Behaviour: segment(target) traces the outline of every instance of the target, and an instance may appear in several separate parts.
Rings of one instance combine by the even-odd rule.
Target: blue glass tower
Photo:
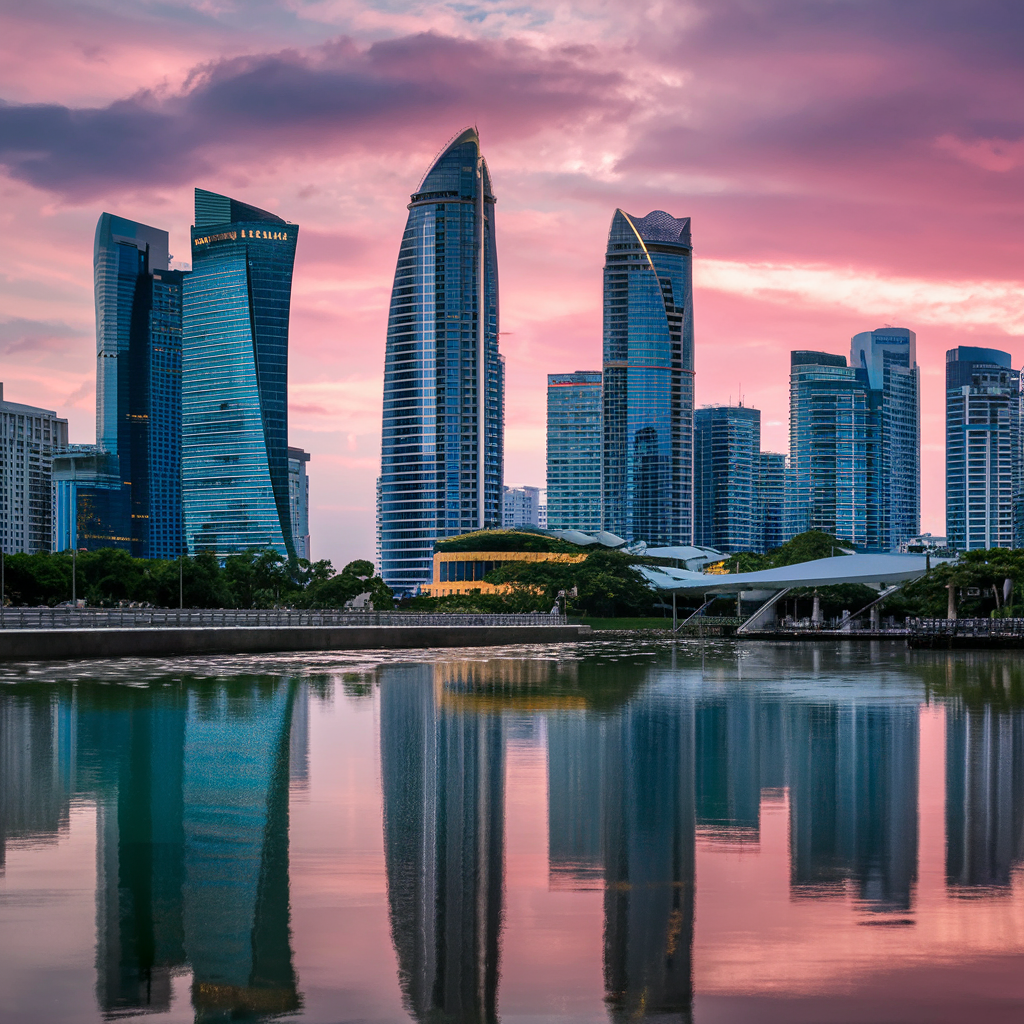
[[[793,534],[816,529],[870,550],[888,549],[885,530],[886,512],[880,484],[881,462],[881,392],[871,389],[865,370],[847,366],[845,357],[822,352],[796,351],[791,353],[790,410],[790,462],[793,480],[790,495],[790,529]]]
[[[657,210],[640,219],[619,210],[614,214],[609,235],[604,274],[604,528],[631,541],[643,540],[655,546],[693,543],[693,414],[694,360],[692,301],[692,250],[689,218],[678,219]]]
[[[855,335],[852,340],[850,365],[865,372],[869,387],[879,394],[881,440],[879,477],[881,522],[880,547],[884,550],[897,550],[901,544],[920,533],[920,439],[919,372],[916,362],[916,333],[904,328],[885,327]]]
[[[120,547],[138,557],[173,558],[182,551],[182,521],[180,488],[182,291],[186,273],[168,270],[168,232],[103,212],[97,225],[94,248],[95,295],[97,326],[97,444],[90,452],[76,451],[74,462],[63,458],[55,469],[57,488],[58,547]],[[81,472],[84,457],[89,463],[88,472]]]
[[[1021,545],[1021,532],[1019,524],[1015,538],[1014,519],[1020,517],[1020,372],[1012,368],[1010,354],[998,350],[962,346],[947,351],[946,376],[946,517],[948,546],[959,551]]]
[[[601,503],[602,499],[602,374],[598,371],[578,371],[574,373],[548,374],[547,411],[547,522],[549,529],[596,532],[602,529]]]
[[[193,272],[186,278],[182,362],[182,482],[186,540],[190,554],[208,550],[220,558],[252,548],[273,548],[290,559],[295,557],[290,515],[287,427],[287,357],[291,282],[298,227],[274,215],[221,195],[196,188],[192,240]]]
[[[695,538],[697,544],[712,547],[724,552],[759,551],[763,542],[763,526],[758,516],[758,482],[760,467],[760,410],[741,406],[712,406],[698,409],[694,417]]]
[[[386,343],[379,529],[381,575],[397,593],[408,593],[431,580],[434,540],[501,525],[503,468],[504,366],[498,351],[498,299],[493,190],[476,129],[466,129],[440,153],[411,199],[393,286]]]

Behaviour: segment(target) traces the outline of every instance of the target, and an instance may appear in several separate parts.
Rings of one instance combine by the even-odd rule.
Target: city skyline
[[[812,19],[796,1],[773,0],[770,28],[752,8],[700,1],[650,19],[644,11],[533,3],[517,9],[355,5],[345,13],[264,4],[255,20],[228,8],[125,9],[116,17],[96,6],[59,18],[60,4],[7,11],[4,16],[12,51],[0,74],[6,241],[0,265],[8,289],[0,328],[11,398],[69,416],[73,440],[91,442],[94,416],[90,238],[100,211],[168,227],[175,268],[187,257],[192,184],[236,196],[305,225],[297,257],[293,325],[290,442],[314,454],[311,522],[315,551],[340,563],[371,552],[387,296],[410,187],[452,131],[478,123],[501,195],[503,348],[508,360],[507,481],[543,481],[544,374],[592,365],[601,326],[601,256],[611,210],[674,210],[694,217],[699,405],[737,397],[764,411],[762,446],[784,451],[788,350],[804,348],[843,353],[852,334],[895,322],[916,330],[922,374],[923,530],[943,534],[944,352],[961,344],[1006,350],[1021,364],[1020,269],[1024,252],[1015,213],[1021,175],[1015,114],[1000,128],[985,118],[1019,74],[1020,26],[1002,5],[973,4],[970,22],[943,5],[925,17],[912,5],[835,5]]]

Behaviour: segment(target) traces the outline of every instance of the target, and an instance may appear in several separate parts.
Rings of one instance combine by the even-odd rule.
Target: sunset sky
[[[505,482],[544,485],[545,374],[601,367],[601,262],[615,207],[640,216],[656,208],[693,219],[697,404],[744,400],[762,411],[763,448],[788,450],[788,351],[797,347],[848,354],[852,334],[888,324],[915,329],[922,372],[923,529],[943,534],[943,367],[945,350],[960,343],[1004,348],[1020,367],[1024,326],[1024,5],[1017,0],[702,0],[690,2],[321,0],[38,0],[0,3],[0,218],[0,374],[7,400],[42,405],[69,417],[73,442],[95,440],[95,374],[92,244],[96,220],[103,210],[169,230],[176,265],[188,264],[193,185],[226,193],[300,224],[291,320],[290,441],[310,451],[313,557],[372,557],[387,305],[409,196],[437,151],[463,126],[477,124],[496,190],[502,350],[507,360]]]

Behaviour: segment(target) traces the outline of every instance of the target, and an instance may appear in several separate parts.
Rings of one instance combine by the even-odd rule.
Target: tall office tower
[[[786,485],[787,475],[786,456],[780,453],[761,452],[759,458],[756,504],[757,508],[756,515],[760,536],[759,545],[752,550],[762,553],[773,550],[787,541],[791,535],[787,527]]]
[[[541,488],[526,486],[518,488],[503,486],[503,510],[502,525],[507,528],[523,526],[541,527],[540,517],[543,506]]]
[[[879,475],[882,533],[879,546],[885,550],[897,550],[902,543],[920,533],[920,424],[919,371],[916,361],[916,334],[908,329],[886,327],[855,335],[852,340],[850,365],[866,372],[869,388],[880,393],[881,463]]]
[[[493,189],[476,130],[468,128],[454,139],[435,160],[411,198],[393,286],[386,345],[382,449],[381,575],[396,592],[409,593],[430,580],[435,539],[502,525],[504,366],[498,351],[498,301]]]
[[[757,500],[760,463],[760,410],[740,406],[711,406],[698,409],[694,415],[694,475],[695,543],[727,552],[759,550],[762,540],[763,531],[757,516]]]
[[[598,371],[578,371],[573,373],[548,374],[547,403],[547,523],[549,529],[594,532],[602,530],[602,374]]]
[[[291,284],[298,227],[275,215],[221,195],[196,188],[192,241],[193,271],[186,277],[182,369],[182,478],[186,543],[191,554],[207,551],[221,557],[254,548],[273,548],[290,559],[296,557],[289,498],[287,395],[288,336]]]
[[[296,557],[310,560],[309,511],[309,482],[306,465],[310,460],[310,454],[299,448],[289,446],[288,451],[289,485],[289,502],[292,534],[295,546]]]
[[[694,359],[691,274],[692,252],[689,218],[678,219],[658,210],[638,219],[619,209],[612,218],[604,274],[603,429],[604,433],[603,514],[605,529],[630,541],[642,540],[657,546],[693,543],[693,387]]]
[[[1023,539],[1014,535],[1014,517],[1021,461],[1020,444],[1019,371],[1011,369],[1010,354],[997,350],[962,346],[946,351],[946,499],[947,545],[957,550],[1009,547]]]
[[[0,383],[0,442],[2,449],[0,460],[0,544],[4,553],[27,553],[50,552],[53,540],[52,496],[51,491],[53,453],[68,444],[68,420],[58,418],[55,412],[21,404],[4,401],[2,383]]]
[[[790,530],[795,534],[809,530],[820,530],[856,545],[878,550],[885,548],[880,489],[881,393],[869,389],[866,372],[847,366],[845,357],[819,352],[797,351],[791,353],[790,410],[790,458],[793,486]]]
[[[180,487],[182,290],[185,273],[168,269],[168,232],[103,212],[97,224],[94,247],[95,300],[97,327],[97,441],[87,468],[81,454],[75,465],[61,462],[59,497],[65,502],[57,516],[66,526],[58,538],[58,550],[73,545],[86,548],[121,547],[138,557],[173,558],[182,552],[181,491]]]

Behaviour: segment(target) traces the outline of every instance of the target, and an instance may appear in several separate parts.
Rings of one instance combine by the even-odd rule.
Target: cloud
[[[169,94],[147,89],[103,107],[80,109],[54,104],[0,104],[0,162],[12,177],[53,192],[80,200],[109,193],[111,189],[189,183],[216,166],[218,151],[230,150],[240,163],[311,151],[408,150],[408,144],[395,134],[410,129],[443,137],[462,124],[490,119],[522,135],[563,122],[622,115],[630,103],[620,94],[621,75],[598,67],[594,50],[576,45],[544,49],[522,42],[461,39],[428,32],[361,46],[345,37],[305,51],[290,50],[218,60],[195,68],[180,92]]]
[[[868,271],[827,266],[808,266],[705,259],[695,264],[695,287],[728,293],[786,306],[796,301],[810,306],[840,308],[863,316],[892,317],[896,322],[951,327],[993,329],[1011,335],[1024,335],[1024,286],[1019,282],[945,280],[885,276]]]
[[[68,340],[84,336],[85,332],[80,329],[59,321],[42,321],[16,317],[0,320],[0,354],[9,356],[24,352],[41,354],[46,353],[57,353],[66,351]]]

